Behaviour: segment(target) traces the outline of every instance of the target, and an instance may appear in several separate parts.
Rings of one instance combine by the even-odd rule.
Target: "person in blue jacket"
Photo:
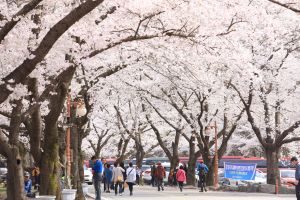
[[[106,192],[109,193],[110,193],[111,183],[112,176],[112,172],[111,165],[108,163],[107,163],[105,168],[104,170],[105,178]]]
[[[91,160],[93,161],[93,168],[92,166],[93,174],[93,181],[95,190],[96,200],[101,200],[101,183],[102,179],[103,165],[101,161],[102,160],[97,159],[97,157],[96,156],[92,156]]]
[[[199,178],[198,183],[198,187],[202,188],[201,189],[200,192],[206,191],[204,192],[208,191],[207,190],[205,186],[206,186],[206,174],[207,174],[209,170],[207,166],[202,162],[204,161],[200,161],[200,162],[197,166],[197,170]]]
[[[296,196],[297,200],[300,200],[300,183],[299,185],[300,177],[300,163],[298,161],[297,157],[292,157],[290,161],[291,161],[291,165],[295,167],[296,167],[295,174],[295,188]]]
[[[27,172],[25,172],[24,177],[24,188],[26,195],[29,194],[31,194],[32,181],[31,180],[29,177],[30,177],[30,174]]]

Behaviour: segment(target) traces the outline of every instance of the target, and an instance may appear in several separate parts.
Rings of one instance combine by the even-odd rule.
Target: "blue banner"
[[[224,162],[224,177],[227,178],[238,180],[253,180],[255,179],[256,169],[256,164],[235,163],[230,163]]]

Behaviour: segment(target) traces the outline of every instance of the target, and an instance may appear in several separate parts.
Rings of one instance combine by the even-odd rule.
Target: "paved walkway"
[[[296,199],[295,195],[275,195],[271,194],[253,193],[249,193],[227,192],[217,192],[209,191],[205,193],[201,193],[197,190],[193,189],[187,189],[182,192],[179,191],[179,189],[172,187],[165,187],[165,190],[158,192],[157,189],[149,186],[145,186],[141,187],[135,187],[134,189],[133,196],[130,196],[128,189],[125,189],[125,193],[121,196],[115,196],[114,193],[103,193],[101,200],[127,199],[136,200],[194,200],[198,199],[205,200],[289,200]],[[94,196],[94,194],[90,193],[91,196]],[[89,191],[92,192],[92,189]]]

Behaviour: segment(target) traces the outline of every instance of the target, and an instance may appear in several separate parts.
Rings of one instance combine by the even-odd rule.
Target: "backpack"
[[[199,176],[202,175],[202,176],[206,174],[205,171],[205,170],[202,166],[199,170],[198,174]]]

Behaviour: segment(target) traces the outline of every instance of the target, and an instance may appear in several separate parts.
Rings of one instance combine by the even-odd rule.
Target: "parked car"
[[[92,169],[90,168],[84,168],[84,179],[85,183],[92,184],[93,182],[93,178]]]
[[[144,183],[146,183],[150,184],[151,182],[151,168],[148,164],[147,166],[149,166],[149,168],[145,169],[142,173],[142,177],[144,181]],[[164,183],[168,183],[168,178],[170,171],[170,163],[164,162],[165,163],[161,163],[164,168],[165,168],[166,172],[166,177],[164,179]],[[143,170],[143,165],[142,168]]]
[[[283,185],[291,186],[295,186],[295,169],[281,169],[279,170],[281,183]]]

